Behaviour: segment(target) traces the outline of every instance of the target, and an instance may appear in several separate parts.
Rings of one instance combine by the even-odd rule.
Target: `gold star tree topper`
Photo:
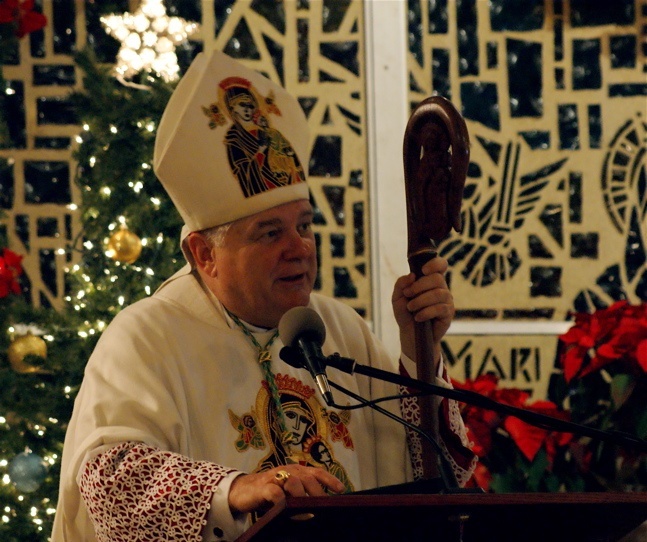
[[[180,18],[167,16],[166,9],[161,0],[142,0],[140,7],[133,13],[126,12],[121,15],[114,14],[105,16],[100,19],[107,33],[121,42],[121,46],[114,69],[118,78],[129,79],[143,70],[154,72],[168,82],[179,78],[179,68],[174,48],[200,29],[200,25]]]

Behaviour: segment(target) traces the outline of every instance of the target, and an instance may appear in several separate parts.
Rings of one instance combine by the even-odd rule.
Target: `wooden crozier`
[[[461,231],[461,201],[469,160],[469,135],[463,118],[450,101],[437,95],[426,99],[419,104],[412,113],[405,130],[403,150],[407,213],[408,247],[408,261],[410,269],[419,278],[422,274],[422,265],[437,255],[436,249],[437,243],[447,236],[453,227],[456,231]],[[434,341],[431,321],[415,325],[417,378],[432,384],[435,379],[432,346]],[[421,417],[421,429],[432,436],[437,436],[438,431],[433,396],[420,397]],[[431,444],[423,438],[422,442],[423,462],[423,478],[430,479],[438,476],[437,455]]]

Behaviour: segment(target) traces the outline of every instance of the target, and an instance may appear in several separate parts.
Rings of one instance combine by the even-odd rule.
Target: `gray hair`
[[[227,223],[202,230],[201,233],[207,237],[214,247],[219,248],[223,246],[224,244],[225,237],[231,226],[234,223],[232,222]]]

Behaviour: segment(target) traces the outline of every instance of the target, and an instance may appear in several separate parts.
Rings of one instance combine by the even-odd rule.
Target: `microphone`
[[[280,320],[278,328],[280,337],[285,346],[281,351],[279,355],[285,362],[293,366],[307,369],[314,379],[321,394],[328,405],[334,405],[332,394],[325,371],[325,358],[321,350],[325,337],[325,326],[320,316],[312,309],[305,307],[294,307],[286,312]]]

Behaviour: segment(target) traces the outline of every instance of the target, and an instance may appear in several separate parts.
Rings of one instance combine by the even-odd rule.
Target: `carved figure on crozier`
[[[537,213],[543,189],[550,183],[553,176],[567,162],[566,158],[549,163],[534,171],[522,172],[522,144],[516,140],[501,143],[476,136],[473,145],[479,144],[485,152],[486,159],[480,163],[471,160],[463,196],[462,215],[463,228],[461,233],[454,234],[440,245],[439,253],[447,259],[452,267],[474,286],[487,286],[499,281],[506,281],[513,277],[521,264],[521,258],[517,249],[511,242],[511,232],[522,227],[527,216],[531,213]]]

